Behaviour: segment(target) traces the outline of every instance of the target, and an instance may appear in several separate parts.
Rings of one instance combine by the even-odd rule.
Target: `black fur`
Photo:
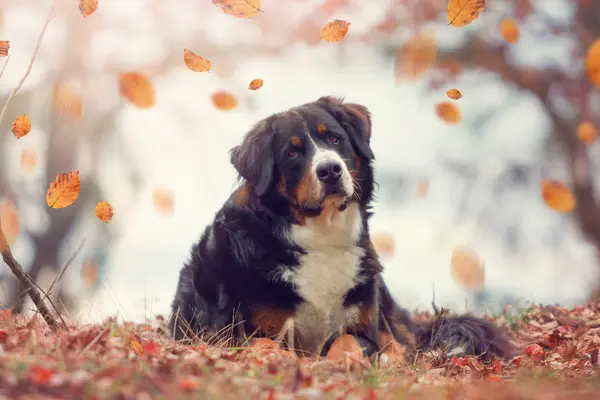
[[[358,203],[362,220],[362,233],[356,245],[364,251],[358,271],[360,279],[343,297],[343,308],[358,307],[361,311],[361,322],[348,325],[347,332],[355,336],[368,356],[380,350],[379,333],[388,332],[409,350],[463,346],[466,353],[498,357],[512,356],[512,346],[503,333],[488,321],[470,316],[442,317],[427,323],[413,321],[407,311],[397,306],[381,276],[382,267],[370,241],[368,222],[374,186],[372,162],[374,156],[370,147],[371,127],[370,115],[366,107],[330,97],[324,97],[318,100],[269,117],[257,124],[231,152],[231,161],[242,178],[242,184],[221,208],[192,249],[190,261],[182,268],[172,308],[170,330],[175,339],[193,338],[197,335],[218,340],[228,335],[238,345],[251,336],[275,336],[285,318],[293,318],[298,308],[305,300],[291,283],[279,278],[281,270],[301,269],[299,258],[308,251],[292,242],[288,234],[291,226],[324,212],[322,203],[298,194],[315,150],[301,142],[309,136],[339,153],[353,172],[355,191],[352,197],[339,205],[339,212],[343,212],[350,202]],[[324,355],[338,333],[331,331],[331,336],[320,353]],[[318,132],[323,122],[327,128],[327,133]],[[334,146],[331,134],[339,139]]]

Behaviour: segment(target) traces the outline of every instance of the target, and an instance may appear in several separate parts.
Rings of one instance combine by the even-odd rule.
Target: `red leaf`
[[[52,371],[38,365],[35,365],[30,368],[29,372],[29,376],[31,380],[37,384],[41,384],[41,385],[49,383],[52,376]]]
[[[497,374],[501,374],[502,370],[502,365],[499,360],[495,359],[494,359],[491,364],[491,367],[492,373]]]
[[[537,344],[531,344],[524,349],[524,353],[529,357],[535,361],[541,361],[545,359],[546,358],[546,354],[541,346]]]
[[[376,400],[377,398],[376,393],[374,388],[369,388],[369,389],[364,399],[367,400]]]
[[[143,343],[143,348],[144,354],[155,356],[157,355],[160,349],[160,347],[158,346],[154,340],[149,340],[149,341],[144,344]]]

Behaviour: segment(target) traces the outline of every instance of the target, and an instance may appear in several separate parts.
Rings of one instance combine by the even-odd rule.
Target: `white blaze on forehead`
[[[312,158],[312,164],[311,162],[312,169],[311,173],[318,182],[318,179],[316,171],[319,166],[329,163],[335,163],[340,165],[342,172],[340,180],[341,187],[346,196],[350,197],[353,193],[354,189],[351,175],[342,157],[336,151],[326,148],[320,147],[313,139],[307,131],[307,136],[309,140],[315,147],[315,152]]]

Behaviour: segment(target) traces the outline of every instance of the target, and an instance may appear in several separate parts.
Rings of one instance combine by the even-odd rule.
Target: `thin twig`
[[[71,256],[64,264],[61,269],[59,273],[55,278],[48,289],[43,299],[44,300],[50,296],[51,292],[54,287],[56,283],[59,283],[67,269],[70,265],[74,259],[81,250],[86,240],[86,238],[83,239],[83,240],[76,250]]]
[[[22,86],[32,70],[33,64],[36,58],[48,25],[52,17],[56,2],[56,0],[53,1],[42,29],[37,41],[35,49],[25,73],[15,88],[12,90],[0,112],[0,125],[3,119],[9,103],[11,100]]]
[[[10,58],[10,55],[7,56],[9,57],[7,57],[5,62],[1,70],[0,71],[0,78],[2,77],[4,73]]]
[[[2,228],[0,226],[0,252],[5,263],[8,265],[12,272],[21,284],[28,289],[28,294],[34,304],[46,322],[53,331],[57,331],[61,328],[58,322],[53,317],[46,305],[43,301],[39,293],[33,285],[31,280],[14,257],[8,244]]]

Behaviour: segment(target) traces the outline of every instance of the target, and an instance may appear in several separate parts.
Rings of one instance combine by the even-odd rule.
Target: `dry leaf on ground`
[[[579,140],[583,143],[588,144],[592,144],[595,140],[597,135],[597,131],[595,126],[592,122],[588,121],[583,121],[578,125],[577,130],[577,136]]]
[[[501,22],[500,29],[502,36],[507,42],[512,44],[516,43],[519,39],[520,35],[520,30],[518,24],[514,20],[510,18],[506,18]]]
[[[576,207],[576,200],[573,194],[567,185],[556,180],[547,179],[543,181],[541,185],[541,196],[548,207],[560,212],[570,212]]]
[[[15,205],[11,199],[7,198],[3,198],[0,202],[0,226],[4,234],[6,242],[3,246],[11,246],[15,242],[19,235],[20,229],[20,221],[17,209]]]
[[[233,109],[237,107],[238,103],[237,98],[230,93],[223,91],[218,91],[213,93],[211,97],[211,101],[216,108],[224,111],[228,111]]]
[[[463,97],[462,93],[457,89],[453,88],[455,89],[451,89],[446,92],[447,97],[454,100],[457,100]]]
[[[98,0],[80,0],[79,4],[79,8],[81,15],[85,18],[90,15],[92,14],[97,10],[98,6]]]
[[[448,0],[448,24],[457,27],[463,27],[469,24],[479,17],[480,13],[485,9],[486,4],[485,0]]]
[[[37,166],[38,160],[38,154],[33,148],[27,148],[22,151],[20,161],[21,166],[23,170],[29,173],[33,172]]]
[[[56,179],[50,183],[46,196],[46,201],[49,207],[54,208],[64,208],[73,204],[80,194],[80,185],[79,170],[71,171],[57,175]]]
[[[157,188],[153,190],[152,197],[153,205],[156,211],[160,214],[166,215],[167,214],[172,214],[174,209],[174,195],[170,190],[162,188]]]
[[[23,114],[16,117],[12,124],[12,131],[15,137],[19,139],[25,136],[30,132],[32,127],[30,119],[27,115]]]
[[[103,221],[108,223],[112,218],[114,215],[113,207],[107,202],[105,201],[102,201],[98,202],[95,208],[95,213],[98,218]]]
[[[184,49],[184,62],[187,67],[192,71],[197,72],[206,72],[210,71],[212,67],[212,63],[207,59],[200,56],[188,49]]]
[[[585,66],[587,75],[589,79],[599,91],[600,89],[600,38],[597,38],[589,47],[586,54],[585,61]]]
[[[455,124],[461,121],[461,112],[459,107],[455,104],[449,101],[443,101],[435,105],[435,110],[438,117],[447,123],[451,124]]]
[[[81,274],[81,279],[85,288],[89,287],[93,285],[97,282],[98,278],[98,264],[91,259],[87,259],[82,263]]]
[[[331,360],[336,362],[343,361],[348,357],[352,359],[359,360],[363,359],[363,352],[361,347],[355,337],[349,334],[345,334],[336,338],[332,344],[328,352],[326,357]]]
[[[261,5],[261,0],[212,0],[213,4],[220,7],[224,13],[240,18],[250,18],[254,17],[259,14],[262,10],[260,9]]]
[[[437,55],[437,44],[433,35],[425,32],[421,32],[403,44],[396,54],[394,70],[396,81],[400,81],[404,78],[413,79],[422,75],[430,69],[436,63]]]
[[[120,74],[119,78],[120,90],[121,95],[131,103],[141,108],[149,108],[155,105],[155,92],[151,80],[143,74],[135,72],[128,72]]]
[[[249,89],[252,90],[256,90],[260,89],[263,85],[263,83],[264,83],[262,79],[254,79],[250,82],[249,87]]]
[[[0,57],[4,57],[8,56],[8,54],[10,47],[10,41],[8,41],[0,40]]]
[[[382,258],[388,258],[393,256],[395,251],[395,244],[394,239],[392,234],[386,233],[376,233],[371,236],[371,240],[374,247],[378,255]]]
[[[483,289],[485,281],[485,271],[483,263],[478,255],[470,249],[465,247],[458,247],[453,250],[451,257],[451,276],[454,281],[465,290],[470,290],[479,291]]]
[[[334,19],[335,20],[327,22],[323,28],[321,29],[320,36],[321,39],[329,42],[336,42],[344,39],[348,32],[350,24],[351,23],[343,20]]]
[[[64,119],[70,121],[78,120],[82,114],[82,99],[80,93],[68,85],[63,83],[60,83],[55,86],[53,96],[53,105],[59,115]]]

